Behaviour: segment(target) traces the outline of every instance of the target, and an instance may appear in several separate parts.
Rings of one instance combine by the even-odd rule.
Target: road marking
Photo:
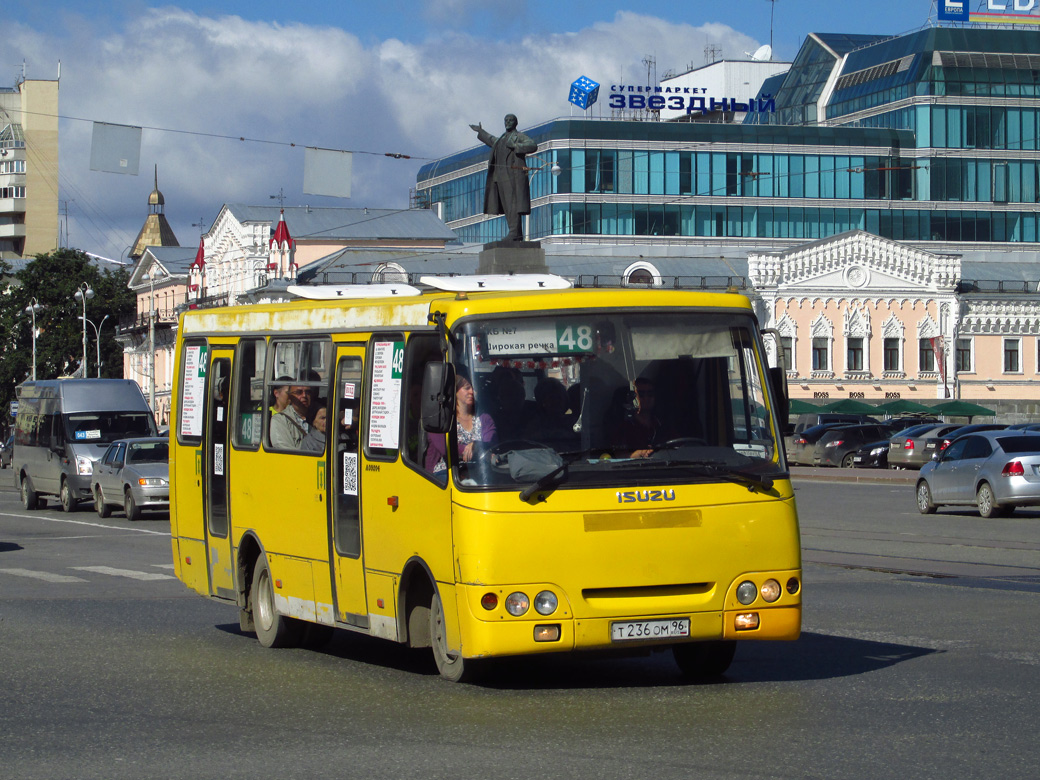
[[[123,577],[139,580],[156,580],[177,579],[170,575],[122,569],[105,566],[81,566],[79,567],[69,567],[75,570],[104,574],[112,576]]]
[[[49,517],[36,514],[19,514],[6,512],[0,514],[2,516],[62,523],[68,523],[125,532],[136,532],[155,535],[170,536],[170,532],[158,531],[148,529],[131,527],[104,525],[106,524],[74,520],[70,519]]]
[[[0,572],[17,576],[25,577],[42,580],[53,583],[87,582],[88,581],[78,577],[17,568],[0,568]]]
[[[175,566],[172,562],[167,564],[152,564],[153,567],[158,568],[174,570]]]

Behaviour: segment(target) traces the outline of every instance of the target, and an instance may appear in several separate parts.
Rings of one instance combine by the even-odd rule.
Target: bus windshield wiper
[[[535,493],[550,487],[556,487],[566,481],[569,462],[565,461],[551,471],[540,477],[537,481],[525,488],[520,492],[519,497],[522,501],[528,501]]]

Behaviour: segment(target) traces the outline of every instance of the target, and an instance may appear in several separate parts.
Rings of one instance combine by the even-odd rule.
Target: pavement
[[[788,468],[793,480],[816,480],[832,482],[843,482],[900,485],[914,485],[919,471],[906,469],[834,468],[822,467],[792,466]]]

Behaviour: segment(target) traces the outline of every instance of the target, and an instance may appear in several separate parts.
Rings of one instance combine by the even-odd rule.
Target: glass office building
[[[544,242],[665,240],[671,243],[735,243],[743,246],[796,244],[853,230],[923,246],[939,244],[965,250],[995,246],[1034,249],[1039,241],[1040,135],[1040,37],[1034,29],[930,28],[895,37],[811,34],[787,73],[767,79],[758,98],[775,104],[775,112],[750,111],[744,124],[561,118],[525,130],[540,146],[531,158],[532,212],[527,225],[527,238]],[[506,235],[504,219],[482,215],[488,149],[483,145],[425,165],[416,179],[418,199],[433,206],[463,242],[488,243]]]

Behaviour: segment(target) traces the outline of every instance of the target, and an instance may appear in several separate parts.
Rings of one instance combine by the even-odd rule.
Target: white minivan
[[[63,379],[59,380],[27,381],[17,387],[18,409],[15,425],[13,464],[16,485],[27,510],[45,506],[49,496],[57,497],[64,511],[73,512],[81,501],[90,500],[93,463],[101,457],[110,443],[118,439],[157,435],[155,421],[140,387],[130,379]]]

